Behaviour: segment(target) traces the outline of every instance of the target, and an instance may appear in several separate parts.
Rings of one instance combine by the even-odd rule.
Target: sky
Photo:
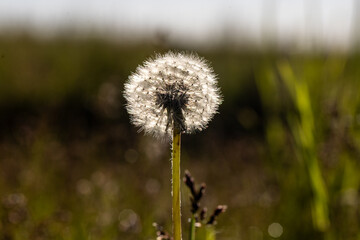
[[[124,38],[147,36],[152,37],[160,32],[165,34],[170,41],[196,44],[200,45],[217,42],[230,38],[234,42],[249,42],[256,45],[261,45],[265,39],[271,39],[281,45],[295,43],[302,48],[312,44],[319,44],[326,47],[348,48],[354,35],[355,19],[360,20],[359,16],[355,16],[355,9],[360,9],[360,0],[218,0],[184,0],[180,1],[166,0],[61,0],[0,0],[0,30],[5,29],[24,28],[36,34],[52,34],[67,28],[84,33],[94,32],[110,34]]]

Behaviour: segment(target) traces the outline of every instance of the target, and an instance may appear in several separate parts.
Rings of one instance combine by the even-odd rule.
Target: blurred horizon
[[[269,47],[279,50],[300,51],[311,51],[315,49],[330,51],[348,52],[358,48],[360,40],[360,34],[357,26],[360,19],[360,0],[335,0],[323,1],[297,0],[287,1],[283,0],[227,1],[214,0],[210,1],[151,1],[138,0],[134,1],[76,1],[62,0],[29,2],[24,0],[0,1],[0,34],[5,35],[24,32],[35,37],[57,37],[63,35],[78,37],[98,36],[112,39],[116,41],[127,43],[143,41],[163,41],[167,43],[189,48],[212,48],[223,44],[237,48],[263,49]]]

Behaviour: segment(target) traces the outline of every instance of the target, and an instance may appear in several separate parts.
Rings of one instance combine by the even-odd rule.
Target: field
[[[71,38],[35,39],[26,35],[0,36],[0,239],[8,240],[33,239],[156,239],[156,232],[151,223],[156,222],[171,232],[170,160],[170,144],[139,133],[131,123],[124,107],[123,84],[136,66],[156,52],[164,53],[169,49],[184,50],[159,44],[146,43],[128,44],[96,38]],[[207,187],[202,206],[207,206],[210,211],[220,204],[226,204],[229,209],[219,217],[216,227],[219,240],[232,239],[360,239],[360,174],[360,55],[317,52],[307,53],[284,53],[267,51],[235,50],[225,46],[197,53],[209,60],[218,76],[224,102],[206,130],[192,135],[184,135],[182,139],[182,173],[188,168],[198,184],[205,182]],[[190,214],[189,191],[183,185],[183,223],[185,227]]]

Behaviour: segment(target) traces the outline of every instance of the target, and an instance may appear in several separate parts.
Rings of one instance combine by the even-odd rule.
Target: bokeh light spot
[[[283,233],[283,229],[282,225],[276,222],[275,222],[271,224],[270,224],[268,228],[268,233],[271,237],[275,238],[279,238]]]
[[[130,163],[135,163],[137,161],[138,157],[138,152],[136,150],[132,149],[129,149],[126,151],[124,156],[126,161]]]

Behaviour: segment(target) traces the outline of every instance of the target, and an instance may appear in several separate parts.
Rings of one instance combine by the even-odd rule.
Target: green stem
[[[195,221],[196,223],[195,219],[195,215],[193,214],[191,218],[190,227],[189,236],[189,240],[195,240]]]
[[[181,205],[180,182],[180,152],[181,134],[178,128],[174,127],[173,133],[172,154],[172,210],[173,230],[173,234],[174,240],[182,240],[181,225]]]

